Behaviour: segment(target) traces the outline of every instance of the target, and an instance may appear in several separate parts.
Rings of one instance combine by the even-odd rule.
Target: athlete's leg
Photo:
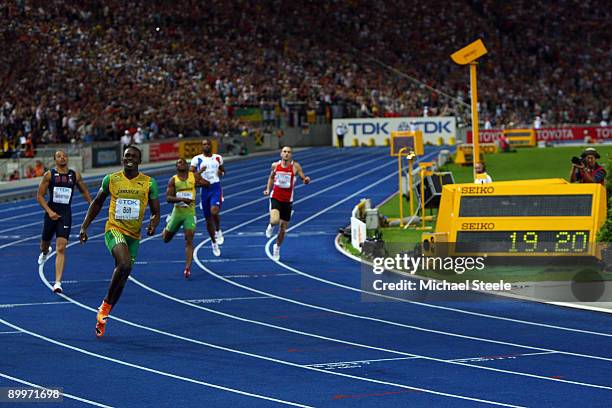
[[[56,267],[55,276],[55,280],[56,284],[61,282],[64,269],[65,265],[65,253],[67,245],[67,239],[63,237],[56,237],[56,261],[55,265]]]
[[[215,231],[219,231],[220,229],[220,211],[219,207],[215,206],[212,206],[210,210],[213,222],[214,222]]]
[[[185,246],[186,264],[186,268],[190,268],[193,258],[193,252],[194,250],[193,245],[193,241],[195,233],[195,230],[191,229],[192,230],[186,229],[184,230],[185,236]]]
[[[166,229],[164,229],[162,233],[162,236],[164,243],[169,243],[173,238],[175,234],[174,232],[171,232]]]
[[[280,220],[280,213],[278,209],[271,209],[270,212],[270,219],[269,224],[273,226],[275,226],[279,224]]]
[[[50,241],[45,241],[41,240],[40,243],[40,252],[46,255],[49,253]]]
[[[212,218],[212,210],[210,193],[208,192],[204,193],[205,189],[203,189],[202,200],[202,209],[203,213],[206,223],[206,227],[210,237],[212,243],[216,243],[215,234],[215,229],[214,222]]]
[[[96,329],[96,336],[101,337],[104,335],[106,323],[111,310],[119,299],[121,295],[131,271],[133,263],[136,257],[138,251],[139,241],[133,238],[127,237],[115,230],[110,230],[105,233],[105,242],[107,247],[111,252],[115,261],[115,266],[107,294],[98,311]]]
[[[56,229],[55,233],[56,237],[56,260],[55,264],[56,268],[55,275],[55,283],[53,289],[55,293],[62,293],[61,281],[65,266],[65,253],[71,230],[72,218],[70,212],[65,212],[56,223]]]
[[[162,233],[162,237],[165,244],[171,241],[178,230],[179,230],[182,223],[182,220],[178,213],[173,209],[173,210],[167,222],[167,224]]]
[[[289,223],[288,221],[282,220],[280,222],[280,226],[279,231],[276,242],[276,245],[280,247],[284,239]]]
[[[214,225],[215,235],[215,242],[221,245],[224,243],[224,238],[221,229],[220,216],[220,212],[222,200],[222,189],[220,183],[216,183],[211,186],[210,203],[210,211]]]
[[[214,243],[216,242],[215,235],[215,229],[214,222],[212,218],[213,217],[209,217],[207,218],[206,219],[206,227],[212,242]]]
[[[119,243],[113,247],[112,252],[115,262],[115,266],[107,295],[104,300],[104,301],[112,306],[114,306],[119,299],[121,295],[132,269],[132,262],[127,243]]]
[[[43,229],[40,244],[40,254],[38,260],[38,264],[42,265],[46,260],[50,251],[50,244],[53,237],[56,231],[57,222],[50,219],[50,218],[45,212],[43,224]]]

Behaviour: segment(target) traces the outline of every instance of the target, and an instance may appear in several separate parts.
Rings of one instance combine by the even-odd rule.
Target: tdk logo
[[[139,200],[129,199],[123,199],[123,203],[126,205],[131,205],[129,206],[136,205],[137,201]]]
[[[475,223],[462,223],[461,226],[461,230],[492,230],[496,227],[494,223],[487,223],[477,222]]]
[[[450,128],[451,122],[449,121],[442,122],[426,121],[417,121],[413,123],[418,127],[416,128],[422,129],[424,133],[452,133]]]
[[[390,135],[390,123],[388,122],[379,123],[359,122],[347,123],[352,133],[356,135],[374,135],[379,134]],[[448,121],[418,121],[414,122],[414,125],[425,134],[436,134],[443,133],[452,134],[451,121],[447,120]],[[398,130],[409,130],[409,125],[407,129],[405,123],[401,123]]]
[[[352,134],[356,134],[371,135],[380,133],[389,134],[387,127],[389,124],[388,122],[383,124],[377,123],[351,123],[347,124],[351,127]]]

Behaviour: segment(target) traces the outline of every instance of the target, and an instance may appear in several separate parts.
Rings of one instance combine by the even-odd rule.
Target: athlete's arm
[[[36,197],[38,203],[42,207],[52,220],[58,220],[61,216],[53,211],[48,205],[45,199],[45,195],[48,188],[51,176],[50,171],[46,171],[39,185]]]
[[[76,172],[77,184],[77,186],[79,190],[85,199],[88,203],[89,204],[91,204],[92,200],[88,189],[83,181],[81,174],[78,172]]]
[[[110,195],[109,185],[110,181],[110,176],[106,175],[103,180],[102,185],[98,192],[96,196],[90,204],[88,208],[87,213],[83,222],[80,228],[79,237],[81,244],[85,244],[88,239],[87,233],[87,229],[93,220],[94,220],[101,210],[107,197]]]
[[[201,173],[206,170],[206,166],[202,166],[201,170],[197,170],[197,168],[201,162],[198,158],[198,156],[194,156],[191,161],[190,166],[190,171],[194,173],[196,184],[196,186],[200,186],[209,187],[210,183],[202,178]]]
[[[171,177],[168,182],[166,193],[166,201],[169,203],[175,203],[180,202],[183,200],[177,198],[176,195],[175,188],[174,177]]]
[[[190,171],[194,173],[195,178],[196,182],[196,186],[200,186],[209,187],[211,184],[200,175],[206,170],[206,166],[204,166],[199,170],[197,170],[195,166],[191,165],[190,167]]]
[[[149,205],[151,213],[151,217],[149,223],[147,227],[147,232],[148,236],[154,235],[156,228],[160,222],[160,208],[158,196],[158,191],[157,182],[152,178],[150,179],[149,200]]]
[[[304,184],[308,184],[310,181],[310,177],[306,176],[305,175],[299,163],[295,162],[294,163],[294,172],[298,174]]]
[[[270,194],[270,189],[271,191],[274,181],[275,172],[276,166],[274,162],[271,167],[271,172],[267,181],[266,189],[264,190],[263,194],[267,196],[268,195]]]
[[[217,155],[217,160],[219,163],[218,171],[217,172],[217,176],[220,178],[225,175],[224,161],[222,157],[223,156]]]

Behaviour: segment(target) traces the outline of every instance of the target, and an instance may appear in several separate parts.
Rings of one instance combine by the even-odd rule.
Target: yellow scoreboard
[[[436,247],[444,247],[451,255],[530,256],[597,256],[595,241],[597,232],[605,221],[607,214],[606,191],[601,184],[571,184],[562,179],[542,179],[482,184],[466,184],[444,185],[435,232],[423,234],[423,247],[426,254],[436,253]]]

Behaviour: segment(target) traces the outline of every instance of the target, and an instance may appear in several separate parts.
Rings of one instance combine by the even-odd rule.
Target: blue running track
[[[278,263],[270,258],[270,240],[265,238],[268,204],[261,192],[276,154],[227,163],[222,221],[225,238],[221,258],[213,257],[202,223],[198,222],[196,256],[190,281],[183,278],[184,247],[182,233],[165,245],[159,235],[144,239],[129,283],[111,315],[104,339],[95,339],[95,312],[106,292],[113,264],[102,238],[106,207],[89,229],[90,240],[84,247],[78,244],[76,235],[87,208],[79,194],[73,204],[73,228],[64,277],[64,296],[53,295],[49,282],[54,280],[54,256],[40,268],[36,264],[43,213],[33,199],[0,205],[0,387],[55,386],[64,388],[64,401],[54,406],[171,407],[350,406],[421,407],[457,406],[606,407],[612,406],[612,320],[610,315],[508,299],[432,304],[404,301],[364,302],[360,290],[361,265],[336,251],[334,241],[338,228],[347,225],[351,209],[363,196],[379,203],[397,188],[395,161],[385,148],[358,148],[354,149],[312,148],[294,154],[313,183],[296,188],[295,213]],[[163,217],[172,209],[160,196]],[[439,148],[429,148],[425,159],[434,158]],[[156,180],[165,187],[170,171]],[[36,407],[55,405],[39,403]]]

